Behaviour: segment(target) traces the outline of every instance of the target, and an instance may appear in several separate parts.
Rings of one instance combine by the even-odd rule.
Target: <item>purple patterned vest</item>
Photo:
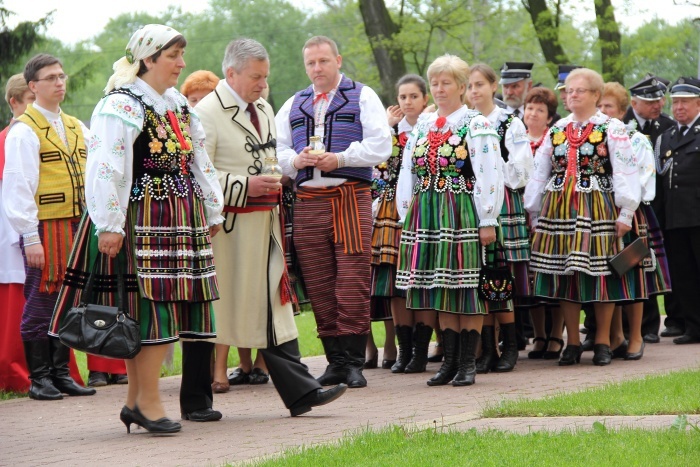
[[[343,76],[333,100],[329,104],[325,119],[324,143],[328,152],[341,152],[348,148],[353,141],[362,141],[363,135],[359,102],[361,90],[364,85]],[[314,111],[313,106],[314,94],[313,85],[295,94],[289,118],[292,131],[293,147],[298,154],[309,144],[309,139],[314,133]],[[372,167],[344,167],[330,172],[322,172],[322,176],[326,177],[343,178],[372,182]],[[298,171],[296,179],[297,185],[313,178],[313,166]]]

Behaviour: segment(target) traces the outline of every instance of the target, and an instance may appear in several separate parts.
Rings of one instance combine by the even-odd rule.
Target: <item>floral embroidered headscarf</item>
[[[118,88],[130,83],[134,82],[139,70],[140,65],[140,61],[153,55],[174,38],[182,34],[168,26],[157,24],[150,24],[144,26],[135,32],[131,37],[126,47],[125,56],[116,61],[113,65],[114,72],[108,81],[104,91],[107,93],[113,89]]]

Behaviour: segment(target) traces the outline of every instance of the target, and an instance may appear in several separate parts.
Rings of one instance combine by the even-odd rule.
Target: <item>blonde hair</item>
[[[337,45],[335,41],[326,36],[318,35],[320,36],[314,36],[307,40],[302,49],[302,55],[306,49],[315,46],[320,46],[324,44],[329,45],[334,56],[338,56],[339,54]]]
[[[601,98],[609,96],[613,98],[616,102],[620,111],[624,113],[628,107],[630,102],[629,96],[626,88],[617,82],[609,82],[604,84],[604,89],[603,94]]]
[[[466,94],[466,88],[470,72],[469,64],[462,59],[455,55],[449,54],[445,54],[435,59],[428,68],[427,73],[428,82],[433,77],[442,73],[446,73],[452,76],[459,85],[464,85]]]
[[[204,91],[210,92],[214,90],[218,84],[220,80],[213,72],[206,70],[199,70],[188,75],[180,88],[180,92],[186,97],[193,92]]]
[[[23,74],[19,73],[14,75],[9,78],[5,88],[5,99],[7,103],[11,106],[10,101],[12,97],[19,102],[23,104],[23,97],[25,93],[29,88]]]
[[[603,95],[604,89],[604,81],[601,75],[595,71],[587,68],[579,68],[572,71],[566,78],[565,83],[566,88],[568,89],[569,84],[573,79],[580,78],[585,79],[588,83],[589,89],[594,92],[598,92],[599,97],[596,103],[598,105]]]

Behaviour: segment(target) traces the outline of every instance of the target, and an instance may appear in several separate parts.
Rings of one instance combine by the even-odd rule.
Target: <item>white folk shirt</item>
[[[362,141],[352,142],[348,148],[338,154],[344,155],[345,167],[372,167],[388,159],[392,151],[392,144],[391,131],[386,118],[386,111],[377,94],[369,86],[364,85],[361,91],[359,101],[360,113],[363,135]],[[275,121],[277,129],[277,155],[284,174],[294,179],[299,171],[290,163],[297,154],[293,147],[292,132],[289,116],[294,98],[292,95],[284,104],[275,117]],[[322,187],[337,186],[347,181],[346,179],[329,177],[322,177],[319,169],[315,168],[313,178],[301,184],[307,187]],[[318,125],[314,130],[314,135],[323,136],[324,127]],[[332,101],[338,85],[328,95],[328,104]],[[317,105],[326,105],[319,102]],[[341,74],[338,84],[342,78]]]
[[[508,162],[504,161],[504,165],[503,169],[505,186],[513,190],[526,187],[532,172],[534,161],[530,144],[525,126],[520,118],[514,116],[510,125],[504,134],[505,146],[508,151]],[[510,115],[506,110],[496,106],[487,118],[497,132],[502,122],[506,121]]]

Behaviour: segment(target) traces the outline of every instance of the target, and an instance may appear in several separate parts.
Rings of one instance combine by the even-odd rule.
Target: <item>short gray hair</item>
[[[222,71],[225,77],[228,68],[233,68],[236,72],[240,72],[246,65],[250,59],[269,61],[269,56],[264,46],[253,39],[245,38],[242,38],[231,41],[227,46],[222,64]]]

